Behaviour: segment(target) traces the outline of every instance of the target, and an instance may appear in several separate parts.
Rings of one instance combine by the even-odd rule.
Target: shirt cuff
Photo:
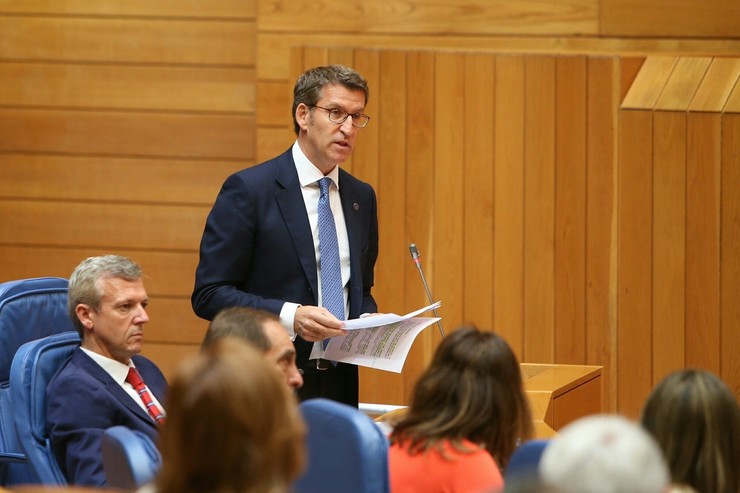
[[[289,302],[285,302],[282,307],[279,316],[281,324],[283,325],[291,339],[295,341],[296,335],[294,328],[294,321],[297,308],[301,306],[300,304]]]

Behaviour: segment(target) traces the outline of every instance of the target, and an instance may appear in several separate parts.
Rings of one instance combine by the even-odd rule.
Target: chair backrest
[[[386,493],[390,492],[388,466],[388,440],[371,419],[357,409],[346,405],[325,399],[312,399],[300,403],[300,409],[307,426],[307,469],[294,485],[294,493]]]
[[[103,434],[101,444],[104,468],[108,487],[129,491],[135,491],[154,480],[161,466],[161,455],[155,444],[149,436],[139,431],[123,426],[114,426],[106,430]]]
[[[520,445],[512,455],[507,466],[504,476],[506,482],[520,478],[534,478],[538,476],[538,469],[540,461],[545,449],[551,440],[540,439],[535,440],[530,440]]]
[[[26,342],[56,333],[74,330],[66,309],[68,283],[67,279],[56,277],[42,277],[8,281],[0,284],[0,485],[10,485],[28,482],[33,476],[16,436],[10,399],[9,378],[13,357],[20,346]]]
[[[18,440],[40,483],[63,485],[68,483],[53,454],[46,428],[46,412],[45,405],[47,384],[80,344],[80,339],[76,330],[45,337],[22,345],[18,350],[11,366],[10,381],[11,396]]]

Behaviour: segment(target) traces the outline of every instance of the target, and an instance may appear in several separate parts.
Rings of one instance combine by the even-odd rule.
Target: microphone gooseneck
[[[429,302],[433,304],[434,302],[430,291],[423,272],[420,259],[421,255],[414,242],[409,245],[409,250],[412,258],[418,270],[424,287],[428,298]],[[433,312],[435,317],[439,318],[437,325],[442,338],[445,338],[445,333],[441,323],[441,318],[438,314],[436,308],[433,308]]]

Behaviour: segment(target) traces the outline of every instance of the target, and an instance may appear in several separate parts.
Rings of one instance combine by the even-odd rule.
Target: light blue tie
[[[335,223],[330,205],[329,190],[331,183],[331,178],[325,177],[319,180],[320,195],[318,205],[318,223],[322,305],[340,320],[345,320],[343,286],[342,281],[338,242]],[[322,342],[325,349],[330,340],[326,339]]]

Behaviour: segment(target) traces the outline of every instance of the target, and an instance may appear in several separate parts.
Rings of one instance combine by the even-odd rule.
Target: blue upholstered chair
[[[46,412],[45,405],[47,384],[80,344],[80,339],[76,330],[49,336],[26,343],[19,348],[12,363],[10,377],[11,398],[18,441],[34,471],[38,483],[50,485],[65,485],[67,482],[53,454],[46,428]]]
[[[551,440],[538,439],[540,440],[530,440],[520,445],[512,455],[507,466],[504,476],[506,482],[514,481],[520,478],[530,479],[538,477],[538,466],[545,449]]]
[[[16,435],[9,386],[9,379],[12,361],[18,348],[26,342],[56,333],[74,330],[66,309],[68,283],[67,279],[56,277],[42,277],[8,281],[0,284],[0,484],[5,486],[35,482],[35,476],[17,440]]]
[[[156,445],[148,435],[124,426],[115,426],[106,430],[102,437],[101,444],[104,468],[108,487],[129,491],[133,491],[138,489],[154,480],[161,466],[161,455]]]
[[[308,429],[307,438],[307,470],[294,484],[294,493],[386,493],[390,492],[388,466],[388,442],[383,433],[370,418],[355,408],[325,399],[311,399],[300,404],[300,409]]]

